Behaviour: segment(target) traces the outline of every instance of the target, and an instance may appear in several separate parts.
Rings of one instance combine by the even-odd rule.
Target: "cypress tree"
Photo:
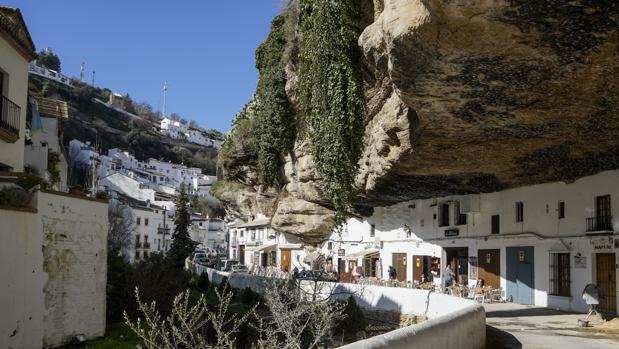
[[[174,222],[175,226],[172,236],[173,240],[168,256],[174,267],[181,269],[184,267],[185,259],[192,253],[196,246],[194,241],[192,241],[189,235],[188,228],[190,224],[190,216],[188,206],[189,199],[184,187],[185,186],[181,186],[180,193],[176,203],[176,210]]]

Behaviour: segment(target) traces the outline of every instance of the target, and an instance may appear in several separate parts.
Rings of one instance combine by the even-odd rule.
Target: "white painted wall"
[[[0,319],[0,348],[40,348],[46,346],[55,346],[68,342],[74,334],[83,334],[89,339],[104,335],[105,328],[106,266],[107,242],[107,204],[100,201],[51,192],[36,192],[34,199],[35,210],[27,212],[0,209],[0,277],[4,281],[0,285],[0,308],[2,312]]]

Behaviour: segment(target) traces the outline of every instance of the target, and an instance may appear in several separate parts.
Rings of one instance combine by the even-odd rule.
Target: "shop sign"
[[[574,256],[574,268],[583,269],[585,269],[587,266],[586,257],[578,254]]]
[[[608,250],[613,249],[614,245],[614,239],[611,237],[599,237],[597,238],[593,238],[591,239],[591,243],[593,246],[594,250]]]
[[[338,249],[338,256],[345,256],[345,249]]]
[[[446,229],[444,233],[445,237],[454,237],[459,236],[459,229]]]

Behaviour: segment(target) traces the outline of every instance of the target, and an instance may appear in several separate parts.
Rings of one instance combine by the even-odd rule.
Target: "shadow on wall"
[[[522,349],[522,343],[518,341],[518,339],[509,333],[488,325],[486,325],[486,349]]]
[[[382,293],[377,299],[371,289],[362,287],[358,291],[353,291],[341,284],[335,284],[332,293],[333,297],[336,299],[344,300],[351,296],[354,296],[356,302],[359,307],[371,310],[378,309],[392,312],[401,313],[402,307],[397,300],[391,298]]]
[[[555,310],[547,308],[532,308],[516,309],[494,310],[486,312],[486,318],[502,318],[525,317],[550,316],[558,315],[577,314],[581,314],[574,312],[567,312]]]

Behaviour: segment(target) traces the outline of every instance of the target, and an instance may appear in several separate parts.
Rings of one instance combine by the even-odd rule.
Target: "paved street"
[[[615,330],[614,333],[605,333],[595,328],[579,328],[577,322],[578,318],[584,318],[583,314],[566,313],[543,308],[527,306],[509,303],[501,304],[486,304],[487,322],[488,349],[503,348],[527,348],[543,349],[547,348],[576,349],[588,348],[593,349],[615,349],[619,347],[619,330]]]

